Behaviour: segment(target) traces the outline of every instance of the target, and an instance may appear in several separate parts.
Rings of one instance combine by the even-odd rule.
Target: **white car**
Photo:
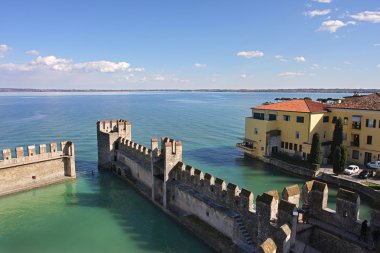
[[[367,168],[376,169],[380,169],[380,162],[379,160],[377,161],[373,161],[366,164],[367,166]]]
[[[344,170],[344,174],[351,175],[359,172],[359,167],[356,165],[350,165]]]

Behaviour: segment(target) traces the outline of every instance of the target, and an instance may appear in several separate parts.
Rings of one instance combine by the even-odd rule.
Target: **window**
[[[281,144],[281,148],[284,148],[284,142],[282,140]]]
[[[290,121],[290,115],[283,115],[283,120],[286,121]]]
[[[367,143],[368,145],[372,145],[372,136],[367,136]]]
[[[361,116],[359,115],[354,115],[351,120],[352,122],[352,129],[361,129]]]
[[[296,144],[294,144],[294,150],[297,151],[298,151],[298,145]]]
[[[254,134],[257,135],[258,133],[258,128],[254,128]]]
[[[264,120],[264,113],[254,113],[253,116],[254,119],[263,120]]]
[[[337,117],[335,115],[332,120],[332,124],[333,122],[335,124],[337,120]]]
[[[299,123],[304,123],[304,117],[302,116],[297,116],[296,120],[298,124]]]
[[[293,150],[293,143],[289,143],[289,149],[292,150]]]
[[[295,134],[296,138],[296,139],[300,139],[300,132],[298,131],[296,131],[296,136]]]
[[[285,149],[288,149],[289,145],[289,143],[287,142],[285,142]]]
[[[353,150],[352,153],[352,158],[355,159],[359,159],[359,151],[357,150]]]
[[[343,140],[347,140],[347,133],[343,132],[342,134],[342,138]]]
[[[329,116],[324,116],[323,119],[323,123],[328,123],[329,121]]]
[[[303,149],[302,145],[299,145],[299,151],[302,152],[303,150]]]
[[[277,115],[275,114],[269,114],[269,116],[268,120],[271,121],[276,121],[277,117]]]
[[[346,117],[344,117],[344,125],[347,125],[348,123],[348,118]]]
[[[376,128],[376,120],[374,119],[366,119],[366,127],[371,128]]]

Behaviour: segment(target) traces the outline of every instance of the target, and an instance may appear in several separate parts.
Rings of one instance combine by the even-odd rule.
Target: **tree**
[[[321,146],[320,137],[318,133],[315,133],[313,136],[311,150],[309,158],[309,162],[313,165],[313,168],[318,169],[320,164],[322,163],[322,151]],[[317,165],[319,166],[314,166],[314,164]]]
[[[340,165],[341,172],[343,172],[346,166],[348,153],[347,150],[347,149],[344,145],[340,145],[341,152],[341,156]]]
[[[334,151],[333,156],[333,172],[336,174],[340,174],[340,169],[341,163],[340,165],[341,159],[341,151],[340,146],[337,146]]]
[[[338,118],[335,123],[335,125],[333,133],[333,138],[331,146],[331,153],[333,156],[336,148],[336,147],[340,146],[343,142],[343,123],[341,118]]]
[[[341,145],[340,145],[335,148],[333,156],[333,171],[335,174],[339,174],[343,172],[345,168],[347,159],[347,150],[345,146]]]

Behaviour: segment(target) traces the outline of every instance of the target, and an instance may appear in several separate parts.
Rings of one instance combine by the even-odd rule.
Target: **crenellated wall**
[[[327,207],[328,188],[326,184],[316,181],[310,181],[303,184],[301,193],[298,185],[291,185],[284,188],[281,194],[276,191],[270,191],[259,195],[254,202],[254,193],[235,184],[213,176],[209,173],[185,164],[182,159],[182,142],[164,136],[159,143],[158,138],[151,138],[151,149],[131,141],[130,125],[129,121],[98,121],[98,131],[99,165],[104,168],[112,169],[115,174],[131,182],[155,203],[171,214],[179,218],[189,216],[196,217],[209,227],[229,238],[241,252],[291,252],[300,247],[316,252],[370,252],[366,249],[371,247],[370,235],[366,242],[358,242],[362,221],[358,219],[360,199],[358,194],[343,189],[339,189],[336,201],[337,205],[336,210],[332,210]],[[380,229],[380,203],[373,208],[368,234],[376,228]],[[206,242],[215,241],[203,234],[197,235]],[[224,248],[222,252],[231,252],[231,248]],[[341,249],[335,245],[345,245]],[[303,224],[303,220],[307,220],[307,224]],[[325,239],[325,243],[318,242]]]
[[[98,164],[100,168],[111,168],[112,161],[116,160],[115,159],[115,152],[114,152],[117,148],[117,141],[121,138],[128,139],[126,140],[131,140],[132,136],[131,131],[131,125],[129,121],[120,119],[118,120],[101,120],[97,121],[97,133],[98,155]]]
[[[42,144],[38,145],[38,148],[34,145],[27,146],[27,148],[19,147],[15,147],[15,157],[12,157],[12,153],[10,149],[3,149],[2,154],[2,160],[0,160],[0,196],[23,190],[74,178],[76,177],[75,166],[74,143],[66,141],[60,143],[59,148],[57,143],[50,143],[50,145]]]

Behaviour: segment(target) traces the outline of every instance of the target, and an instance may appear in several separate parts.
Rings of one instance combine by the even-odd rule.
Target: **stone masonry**
[[[60,143],[60,147],[59,149],[57,143],[50,143],[48,149],[45,143],[37,146],[33,145],[28,146],[26,150],[22,147],[15,148],[15,157],[12,157],[12,153],[10,149],[4,149],[2,152],[2,160],[0,160],[0,196],[20,191],[38,187],[75,178],[76,177],[75,166],[74,143],[67,141]]]
[[[371,252],[374,248],[371,232],[380,228],[380,204],[374,205],[366,239],[360,240],[362,221],[358,217],[360,205],[360,196],[354,192],[342,189],[338,191],[335,210],[327,208],[328,194],[328,185],[317,181],[305,182],[301,192],[298,185],[286,186],[280,195],[277,191],[265,192],[255,198],[252,192],[184,163],[182,159],[182,142],[165,137],[159,142],[157,138],[152,138],[150,149],[132,141],[130,122],[125,120],[113,120],[109,121],[98,121],[98,146],[99,168],[110,170],[116,175],[132,184],[164,211],[178,220],[217,251],[224,252],[329,252],[359,253]],[[225,239],[215,240],[216,237]]]

